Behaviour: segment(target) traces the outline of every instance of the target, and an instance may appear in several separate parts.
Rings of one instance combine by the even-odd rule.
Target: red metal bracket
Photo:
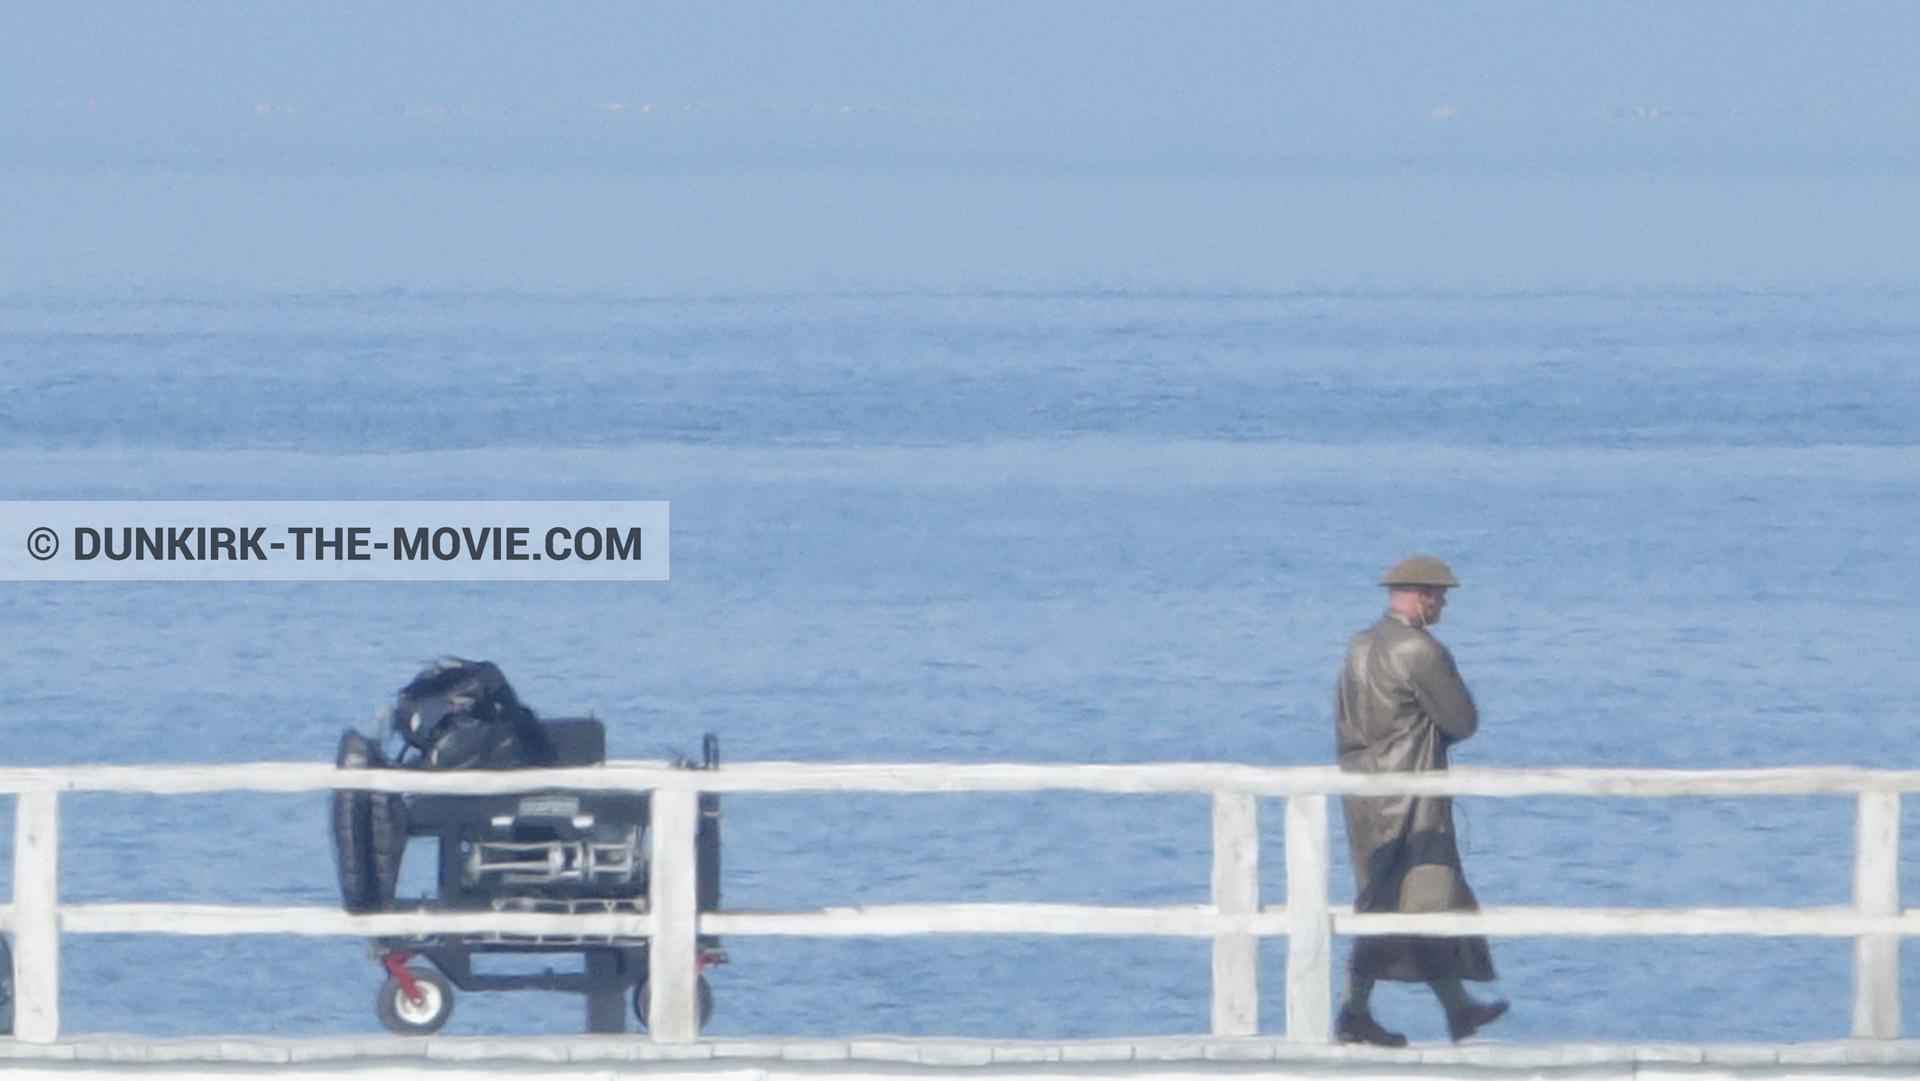
[[[417,1006],[424,1000],[417,981],[406,963],[411,959],[411,954],[395,951],[380,956],[380,962],[391,977],[396,980],[407,1000]]]

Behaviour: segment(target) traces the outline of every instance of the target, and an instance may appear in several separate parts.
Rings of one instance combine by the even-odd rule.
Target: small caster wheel
[[[450,983],[438,972],[410,966],[407,971],[411,976],[419,996],[417,1000],[408,997],[397,978],[390,976],[379,991],[376,1003],[376,1011],[383,1025],[396,1034],[418,1036],[428,1035],[440,1029],[452,1014],[454,994]]]
[[[712,1017],[714,1006],[713,994],[710,985],[704,976],[699,976],[696,985],[696,997],[698,1017],[698,1028],[704,1029]],[[636,987],[633,994],[633,1004],[635,1016],[643,1030],[648,1028],[648,999],[649,983],[643,980]]]

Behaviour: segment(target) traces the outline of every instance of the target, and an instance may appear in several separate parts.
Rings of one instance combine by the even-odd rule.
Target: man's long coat
[[[1430,633],[1391,611],[1378,624],[1352,638],[1336,696],[1338,762],[1342,769],[1358,772],[1417,772],[1447,769],[1447,749],[1477,731],[1477,711],[1449,652]],[[1449,796],[1344,797],[1343,808],[1357,886],[1355,909],[1362,912],[1422,912],[1472,910],[1478,905],[1461,868]],[[1356,941],[1352,963],[1355,974],[1364,978],[1426,981],[1445,978],[1488,980],[1495,976],[1484,937],[1369,936]]]

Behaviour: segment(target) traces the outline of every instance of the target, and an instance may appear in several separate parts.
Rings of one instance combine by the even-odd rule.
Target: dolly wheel
[[[395,1034],[421,1036],[431,1034],[443,1026],[452,1013],[454,994],[450,983],[438,972],[416,967],[409,967],[404,970],[410,978],[418,998],[410,997],[399,976],[390,976],[379,991],[376,1003],[376,1011],[383,1025]]]
[[[698,1027],[703,1030],[712,1017],[714,1007],[713,993],[707,980],[703,975],[697,978],[696,997],[698,1016]],[[633,1004],[635,1016],[643,1029],[648,1028],[648,999],[649,983],[643,979],[635,988],[633,995]]]

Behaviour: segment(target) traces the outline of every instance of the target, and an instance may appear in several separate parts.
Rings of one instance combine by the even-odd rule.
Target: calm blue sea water
[[[730,759],[1327,762],[1331,683],[1346,636],[1375,617],[1379,568],[1416,548],[1446,555],[1465,581],[1441,629],[1483,705],[1484,729],[1458,756],[1471,765],[1913,765],[1920,760],[1920,678],[1910,646],[1920,488],[1920,295],[1846,294],[1257,295],[855,295],[646,300],[599,295],[21,296],[0,299],[0,496],[7,498],[640,498],[672,500],[675,560],[669,584],[0,584],[0,723],[12,763],[326,760],[343,725],[362,725],[423,662],[446,652],[494,659],[540,711],[598,710],[617,756],[658,757],[717,732]],[[1200,799],[1057,797],[736,797],[727,805],[727,901],[743,908],[954,899],[1181,902],[1205,897],[1209,814]],[[733,940],[713,1032],[1060,1035],[1204,1031],[1209,980],[1204,942],[960,937],[917,941]],[[1543,904],[1840,903],[1848,893],[1852,809],[1842,800],[1536,800],[1464,802],[1469,874],[1486,902]],[[1512,940],[1495,943],[1512,1016],[1489,1034],[1512,1040],[1818,1038],[1847,1031],[1849,946],[1844,940]],[[69,936],[63,1008],[72,1031],[316,1033],[372,1030],[377,970],[358,941]],[[320,800],[81,796],[67,799],[62,889],[67,898],[329,904],[336,898]],[[580,1024],[575,998],[481,994],[460,1000],[454,1032],[561,1032]],[[1440,1038],[1438,1011],[1413,992],[1382,995],[1380,1013],[1418,1038]],[[1278,808],[1266,808],[1267,895],[1282,896]],[[1265,1025],[1280,1025],[1281,944],[1266,953]]]

